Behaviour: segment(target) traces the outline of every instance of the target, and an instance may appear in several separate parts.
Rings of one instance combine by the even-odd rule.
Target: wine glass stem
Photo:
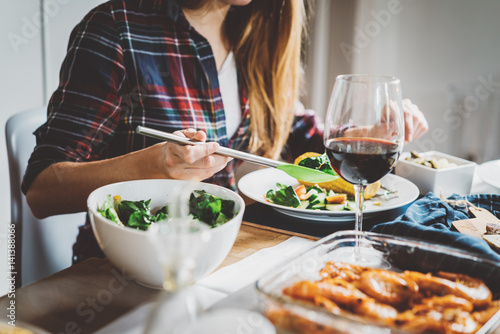
[[[354,189],[355,197],[355,204],[356,208],[355,213],[355,232],[362,232],[363,209],[364,201],[364,195],[366,186],[357,184],[353,185]],[[360,250],[359,244],[360,242],[360,236],[356,233],[355,250],[355,256],[358,257]]]
[[[174,328],[178,326],[183,327],[196,322],[198,317],[202,313],[202,308],[197,297],[193,286],[189,285],[177,290],[168,291],[164,291],[159,294],[156,302],[153,307],[147,321],[144,334],[153,334],[166,333],[167,329],[178,334],[179,331]]]

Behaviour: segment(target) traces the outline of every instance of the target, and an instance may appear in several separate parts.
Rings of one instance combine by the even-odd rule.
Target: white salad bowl
[[[161,288],[163,283],[162,270],[157,250],[148,232],[122,226],[102,216],[98,211],[109,196],[119,195],[124,200],[138,201],[151,199],[150,208],[154,211],[173,201],[171,195],[174,189],[192,187],[194,182],[187,181],[154,179],[156,180],[140,180],[123,182],[111,184],[98,188],[89,195],[87,205],[92,227],[102,251],[109,260],[118,270],[122,271],[143,285],[156,288]],[[225,259],[232,247],[239,231],[245,207],[243,199],[236,193],[228,189],[212,184],[198,182],[194,184],[195,190],[204,190],[208,193],[221,198],[235,201],[235,215],[232,219],[220,226],[209,229],[212,236],[196,259],[197,264],[193,279],[198,280],[215,270]]]

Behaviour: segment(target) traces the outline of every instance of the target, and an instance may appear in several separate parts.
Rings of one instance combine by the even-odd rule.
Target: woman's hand
[[[408,142],[417,139],[425,133],[428,129],[428,125],[427,121],[425,117],[418,107],[414,104],[408,99],[403,99],[403,108],[405,120],[405,141]]]
[[[181,145],[173,143],[164,143],[164,151],[163,162],[165,175],[172,179],[200,181],[210,177],[214,174],[223,169],[232,158],[214,154],[220,146],[217,142],[208,142],[203,145]],[[193,129],[187,129],[174,132],[175,135],[202,142],[206,142],[207,136],[203,131],[197,131]]]
[[[382,113],[382,121],[378,124],[374,126],[356,126],[345,130],[344,135],[350,137],[364,137],[389,138],[395,134],[391,126],[391,122],[395,121],[396,112],[397,108],[395,103],[393,102],[387,104],[384,108],[385,112]],[[409,142],[418,138],[424,134],[428,129],[428,124],[426,118],[416,105],[412,103],[409,99],[403,99],[403,107],[405,127],[405,142]]]

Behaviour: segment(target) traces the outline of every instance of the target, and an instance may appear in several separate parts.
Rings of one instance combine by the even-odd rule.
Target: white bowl
[[[475,170],[477,163],[435,151],[431,151],[418,154],[427,159],[435,158],[438,160],[443,158],[448,160],[449,164],[450,162],[456,165],[440,169],[436,169],[422,165],[412,161],[404,160],[411,155],[410,152],[404,152],[401,156],[396,166],[395,171],[396,174],[409,180],[415,184],[419,189],[421,194],[424,195],[429,192],[432,192],[438,196],[442,193],[444,197],[448,197],[453,194],[466,195],[470,193]]]
[[[151,199],[150,207],[153,211],[172,201],[168,197],[176,187],[189,187],[193,183],[188,181],[155,179],[156,180],[140,180],[123,182],[111,184],[98,188],[89,195],[87,202],[92,227],[101,248],[105,255],[115,267],[131,277],[141,284],[150,287],[161,288],[163,283],[162,272],[156,249],[151,242],[147,231],[142,231],[118,225],[102,216],[97,210],[107,198],[108,195],[120,195],[122,199],[135,201]],[[245,207],[243,199],[236,193],[228,189],[216,185],[199,182],[195,184],[195,189],[204,190],[208,193],[222,198],[235,201],[236,216],[221,226],[210,229],[211,237],[203,252],[198,256],[194,280],[200,279],[215,270],[225,259],[232,247],[239,231]]]

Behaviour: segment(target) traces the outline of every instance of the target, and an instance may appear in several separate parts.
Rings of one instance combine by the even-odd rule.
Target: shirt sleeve
[[[57,162],[68,161],[78,162],[98,160],[111,139],[116,128],[120,117],[121,91],[125,76],[125,70],[123,64],[123,54],[118,33],[111,9],[105,4],[94,9],[76,26],[71,35],[67,54],[61,68],[59,86],[52,96],[48,106],[47,122],[35,131],[37,144],[29,160],[22,184],[22,190],[25,194],[37,175],[47,167]]]
[[[323,122],[314,111],[305,109],[302,103],[296,101],[294,108],[294,120],[292,126],[291,132],[288,138],[287,143],[282,155],[282,159],[292,162],[298,156],[306,152],[313,152],[324,153],[323,136],[324,131]]]

